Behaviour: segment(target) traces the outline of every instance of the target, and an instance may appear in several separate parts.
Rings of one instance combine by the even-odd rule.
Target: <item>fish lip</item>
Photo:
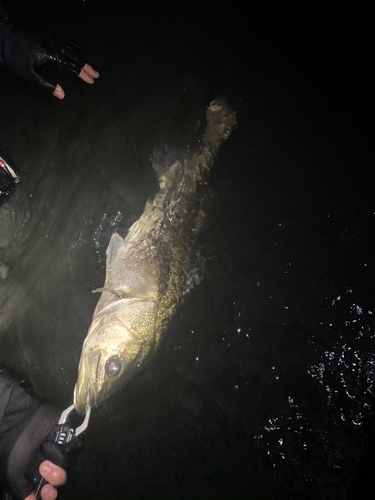
[[[81,365],[79,369],[79,376],[74,391],[74,402],[77,412],[81,414],[85,413],[87,404],[91,408],[98,405],[99,394],[100,392],[98,388],[99,376],[99,365],[101,357],[101,353],[99,349],[91,352],[81,360]]]

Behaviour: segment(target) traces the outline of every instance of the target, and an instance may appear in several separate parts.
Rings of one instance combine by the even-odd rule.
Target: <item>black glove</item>
[[[73,73],[78,75],[88,59],[85,57],[83,48],[57,35],[49,36],[43,36],[36,33],[26,31],[0,21],[0,64],[22,78],[35,85],[51,93],[55,90],[57,83],[46,76],[46,70],[59,68]]]
[[[8,371],[0,367],[0,481],[5,490],[15,499],[22,500],[32,493],[36,487],[35,478],[40,478],[38,470],[41,462],[46,459],[65,469],[70,468],[75,461],[77,453],[82,448],[83,440],[73,440],[68,450],[47,439],[59,419],[61,413],[50,405],[43,403],[41,399],[31,392],[30,388],[26,388],[24,383],[11,376]]]

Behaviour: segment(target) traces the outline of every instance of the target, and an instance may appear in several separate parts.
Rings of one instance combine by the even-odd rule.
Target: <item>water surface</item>
[[[22,179],[17,194],[4,209],[7,220],[2,229],[1,260],[10,267],[9,276],[1,282],[1,321],[0,360],[30,378],[38,393],[64,409],[71,401],[81,347],[98,297],[90,292],[104,283],[105,250],[113,230],[123,235],[142,212],[145,202],[157,187],[149,158],[155,146],[192,147],[208,101],[222,92],[238,111],[239,127],[224,146],[207,189],[206,224],[198,243],[194,261],[203,280],[187,295],[158,352],[146,368],[121,393],[93,413],[85,447],[60,498],[121,499],[326,499],[370,498],[372,479],[356,469],[374,463],[369,442],[373,429],[374,353],[374,207],[371,177],[373,166],[373,85],[367,65],[369,27],[365,10],[318,13],[253,7],[251,17],[231,8],[207,14],[191,5],[185,13],[158,5],[146,11],[133,5],[117,10],[99,1],[67,3],[63,13],[56,2],[20,2],[19,23],[49,26],[88,45],[103,74],[92,89],[65,76],[62,80],[68,96],[63,102],[48,98],[2,71],[0,147],[13,157]]]

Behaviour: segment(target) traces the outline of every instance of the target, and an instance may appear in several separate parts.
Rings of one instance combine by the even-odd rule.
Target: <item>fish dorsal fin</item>
[[[109,280],[113,266],[119,251],[123,242],[123,238],[120,237],[118,233],[113,233],[106,252],[107,257],[106,262],[106,282]]]

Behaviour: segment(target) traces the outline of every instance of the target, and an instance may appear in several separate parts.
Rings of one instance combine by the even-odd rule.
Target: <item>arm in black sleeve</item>
[[[40,454],[40,446],[47,438],[52,428],[58,420],[59,412],[51,406],[43,404],[41,400],[24,387],[23,382],[11,375],[9,371],[0,367],[0,480],[4,488],[16,499],[22,500],[34,490],[33,480],[38,476],[38,468],[43,458]],[[58,462],[58,458],[54,457],[54,462]]]
[[[22,382],[22,380],[16,378],[11,376],[8,371],[4,369],[0,366],[0,426],[3,419],[4,415],[12,392],[15,386]]]
[[[60,412],[51,405],[45,403],[37,396],[18,378],[13,375],[5,368],[0,366],[0,482],[3,488],[11,495],[13,499],[22,500],[35,490],[34,479],[39,477],[38,471],[40,463],[46,459],[65,469],[71,468],[74,464],[77,455],[83,445],[83,439],[74,441],[65,448],[48,439],[53,429],[59,420]]]

